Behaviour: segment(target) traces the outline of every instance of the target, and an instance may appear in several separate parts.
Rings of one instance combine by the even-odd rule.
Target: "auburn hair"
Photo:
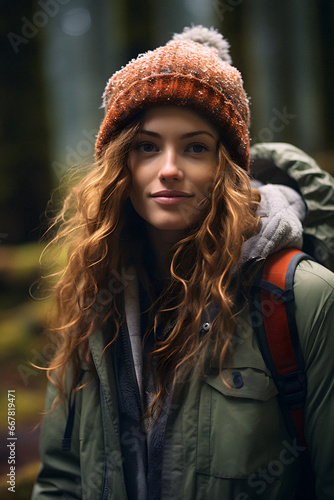
[[[198,211],[198,219],[186,231],[182,239],[175,244],[171,251],[170,275],[161,295],[152,305],[153,318],[151,330],[145,335],[155,335],[160,316],[168,313],[169,320],[163,337],[156,338],[149,365],[154,372],[154,397],[148,412],[150,416],[159,414],[171,386],[198,365],[204,367],[207,350],[213,358],[217,358],[221,366],[229,351],[229,346],[235,325],[236,299],[240,286],[238,268],[244,241],[257,233],[259,220],[256,212],[261,195],[250,186],[248,173],[233,162],[221,141],[217,149],[217,169],[210,188]],[[116,289],[123,269],[132,261],[124,239],[129,221],[129,189],[131,182],[131,173],[127,165],[128,154],[140,130],[140,120],[124,129],[110,141],[102,156],[89,171],[68,193],[59,213],[53,220],[48,231],[54,235],[47,248],[67,248],[67,256],[64,268],[52,276],[57,278],[52,290],[56,300],[56,311],[49,329],[56,346],[54,356],[46,369],[48,378],[58,389],[57,402],[64,401],[67,375],[70,366],[72,375],[72,388],[76,386],[76,375],[80,372],[83,359],[87,362],[93,374],[94,369],[89,347],[89,337],[110,318],[115,324],[115,334],[106,348],[116,340],[123,314],[118,292],[109,297],[108,307],[97,307],[99,291],[106,289],[112,269]],[[203,315],[211,302],[218,306],[220,311],[214,322],[214,327],[204,334],[201,329]]]

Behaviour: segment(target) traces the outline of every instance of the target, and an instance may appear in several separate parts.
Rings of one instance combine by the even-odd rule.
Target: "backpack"
[[[304,259],[315,260],[334,272],[334,179],[330,174],[320,169],[314,160],[298,148],[286,143],[259,143],[251,147],[251,172],[254,179],[263,183],[288,185],[301,194],[307,206],[307,216],[303,226],[304,232],[303,251],[292,249],[282,250],[268,257],[256,276],[253,284],[250,305],[253,327],[264,360],[271,373],[278,391],[278,400],[291,438],[296,439],[299,444],[305,447],[305,451],[300,455],[303,467],[302,484],[296,497],[304,500],[316,498],[314,477],[304,437],[304,410],[307,388],[307,383],[303,359],[298,338],[294,315],[294,300],[293,285],[295,270],[299,262]],[[268,321],[266,314],[265,305],[270,308],[275,321]],[[254,321],[260,317],[263,321]]]
[[[295,270],[300,261],[305,259],[315,260],[302,251],[294,249],[284,249],[269,256],[256,275],[252,287],[252,294],[250,306],[253,328],[265,363],[270,371],[278,391],[278,400],[290,437],[296,440],[298,445],[304,447],[304,451],[300,454],[303,470],[302,484],[299,489],[297,497],[304,500],[316,498],[314,477],[304,435],[304,411],[307,389],[307,384],[303,358],[300,347],[294,315],[294,296],[293,287]],[[258,321],[260,315],[263,321]]]

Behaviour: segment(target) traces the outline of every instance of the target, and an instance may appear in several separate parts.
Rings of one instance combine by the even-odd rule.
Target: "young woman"
[[[58,312],[53,330],[58,349],[48,369],[49,383],[46,414],[41,437],[42,466],[31,497],[35,500],[52,498],[136,500],[153,499],[294,499],[302,476],[300,456],[303,451],[289,436],[277,402],[277,389],[261,355],[251,326],[248,301],[250,283],[259,264],[270,254],[284,247],[301,247],[306,206],[301,194],[289,187],[257,184],[258,191],[250,187],[249,108],[239,72],[231,65],[226,43],[216,31],[194,26],[165,45],[138,57],[110,78],[104,94],[106,113],[96,143],[96,165],[70,193],[56,222],[61,224],[54,242],[68,242],[68,262],[55,289]],[[333,362],[334,280],[333,273],[309,259],[299,263],[294,281],[295,315],[308,378],[305,433],[316,479],[317,499],[334,498]],[[297,165],[298,189],[308,197],[305,177],[322,175],[306,156],[294,148],[261,145],[271,159],[290,151],[284,161],[275,161],[288,170]],[[323,174],[322,199],[334,188],[331,180]],[[317,235],[309,214],[304,231]],[[313,209],[313,213],[321,209],[321,199]]]

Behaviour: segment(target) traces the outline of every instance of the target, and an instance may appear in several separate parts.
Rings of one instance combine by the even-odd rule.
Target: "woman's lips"
[[[186,192],[169,190],[166,190],[155,193],[154,192],[151,196],[157,203],[165,205],[178,205],[184,202],[188,199],[194,196]]]

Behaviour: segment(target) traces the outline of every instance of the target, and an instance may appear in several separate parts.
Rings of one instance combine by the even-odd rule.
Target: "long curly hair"
[[[154,349],[149,356],[149,365],[154,372],[154,397],[147,414],[151,416],[159,414],[170,388],[176,380],[188,373],[197,365],[204,366],[205,355],[210,348],[210,357],[218,358],[221,366],[229,351],[229,346],[235,325],[236,298],[240,284],[237,271],[244,241],[258,232],[259,221],[256,212],[261,195],[250,187],[248,173],[233,162],[223,144],[219,142],[217,150],[217,169],[209,192],[199,208],[198,218],[171,250],[170,274],[162,293],[152,305],[153,316],[152,329],[145,335],[155,335]],[[142,125],[139,119],[127,127],[111,140],[103,155],[77,185],[71,188],[65,199],[61,211],[53,220],[49,230],[54,235],[48,246],[67,249],[66,265],[57,275],[57,281],[53,288],[56,301],[56,311],[50,330],[56,344],[55,354],[46,370],[49,380],[58,388],[58,401],[64,400],[67,372],[70,364],[72,376],[72,387],[76,386],[75,374],[79,373],[84,359],[94,372],[89,346],[89,339],[93,332],[110,318],[115,324],[114,335],[107,347],[116,340],[123,315],[121,294],[109,292],[108,307],[98,307],[100,290],[106,290],[112,276],[115,290],[122,289],[122,270],[132,262],[126,235],[132,234],[129,230],[129,190],[131,182],[131,173],[127,165],[128,155]],[[210,303],[218,305],[220,311],[210,331],[201,334],[202,317]],[[163,336],[155,337],[160,318],[167,310],[169,320]],[[141,267],[140,256],[136,263],[137,269]]]

